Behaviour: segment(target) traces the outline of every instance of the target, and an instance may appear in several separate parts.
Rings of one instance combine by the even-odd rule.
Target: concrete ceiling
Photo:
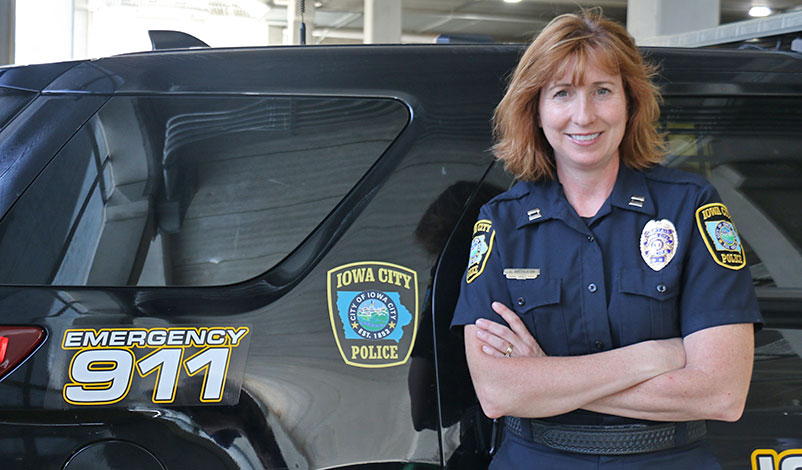
[[[518,42],[527,40],[552,18],[558,14],[576,11],[580,7],[602,6],[605,15],[626,24],[627,0],[599,0],[593,1],[559,0],[554,1],[538,0],[524,0],[516,4],[505,3],[501,0],[402,0],[402,25],[405,42],[431,42],[437,35],[486,35],[499,42]],[[315,24],[317,43],[321,38],[340,41],[347,40],[362,40],[364,0],[307,0],[307,4],[315,4]],[[779,13],[802,10],[802,0],[720,0],[720,24],[750,19],[747,13],[750,7],[757,4],[768,6]],[[280,8],[287,0],[266,0],[268,4],[273,3]]]

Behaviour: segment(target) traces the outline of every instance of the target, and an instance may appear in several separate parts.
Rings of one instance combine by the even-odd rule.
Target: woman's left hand
[[[477,319],[476,324],[476,337],[482,344],[482,351],[486,354],[496,357],[545,357],[546,355],[517,314],[500,302],[493,302],[492,308],[497,313],[508,323],[509,327],[486,319]]]

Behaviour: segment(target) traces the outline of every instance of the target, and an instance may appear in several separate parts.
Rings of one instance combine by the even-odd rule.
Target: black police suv
[[[0,469],[15,469],[462,469],[486,468],[490,425],[479,409],[466,371],[461,340],[448,332],[477,207],[511,184],[511,177],[492,159],[490,117],[522,48],[514,45],[412,45],[173,50],[82,61],[0,69]],[[740,229],[766,324],[757,334],[754,379],[744,417],[738,423],[709,423],[709,438],[725,468],[781,469],[802,458],[802,200],[802,56],[779,52],[654,49],[645,52],[662,67],[659,82],[665,96],[661,124],[671,149],[666,164],[701,173],[717,187]]]

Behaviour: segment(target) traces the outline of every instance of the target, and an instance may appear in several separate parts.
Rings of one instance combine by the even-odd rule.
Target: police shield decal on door
[[[357,367],[372,368],[390,367],[404,364],[408,359],[414,344],[418,321],[418,288],[416,271],[390,263],[369,261],[346,264],[329,270],[327,280],[328,305],[333,333],[341,355],[346,364]]]

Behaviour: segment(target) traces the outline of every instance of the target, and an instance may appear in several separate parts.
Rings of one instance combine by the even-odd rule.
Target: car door
[[[37,134],[57,143],[42,148],[38,139],[17,139],[38,155],[9,194],[0,225],[0,323],[10,344],[20,344],[10,326],[41,329],[43,336],[0,380],[0,452],[12,468],[345,468],[402,468],[411,462],[419,468],[443,465],[437,398],[427,357],[433,338],[420,332],[432,269],[443,241],[427,239],[434,230],[430,207],[445,190],[464,181],[478,181],[491,163],[489,118],[517,48],[494,50],[453,47],[318,48],[314,47],[142,54],[78,63],[46,86],[29,107],[51,102],[55,122],[18,115],[11,135],[24,136],[43,122],[58,135],[40,129]]]

